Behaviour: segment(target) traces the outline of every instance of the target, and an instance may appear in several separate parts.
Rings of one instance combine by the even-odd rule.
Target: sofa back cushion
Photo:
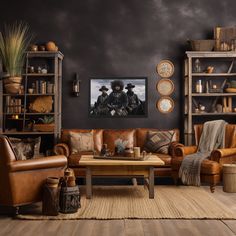
[[[225,148],[232,148],[236,147],[236,124],[228,124],[226,125],[225,136]],[[195,139],[196,146],[197,144],[198,146],[200,139],[203,128],[203,125],[201,124],[196,124],[198,125],[194,125]]]
[[[123,141],[127,141],[126,148],[134,148],[132,147],[136,146],[136,133],[135,129],[127,129],[119,130],[109,129],[105,129],[103,133],[103,138],[104,144],[107,144],[107,148],[112,152],[116,151],[115,150],[115,142],[120,139]]]
[[[69,145],[70,145],[70,132],[81,133],[91,133],[89,132],[93,131],[94,147],[95,150],[99,152],[100,152],[103,144],[103,130],[101,129],[92,130],[90,129],[63,129],[61,135],[61,142],[66,143]]]
[[[136,131],[137,142],[137,146],[141,147],[141,149],[142,151],[145,144],[147,137],[148,131],[152,131],[154,132],[159,131],[158,129],[142,128],[138,128]],[[172,141],[177,141],[178,143],[179,139],[179,130],[177,129],[173,129],[174,133],[174,135]],[[167,131],[169,131],[168,129]]]

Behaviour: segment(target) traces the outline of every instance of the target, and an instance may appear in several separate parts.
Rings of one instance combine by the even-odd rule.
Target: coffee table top
[[[159,157],[155,155],[151,155],[149,156],[144,160],[136,161],[138,160],[113,160],[99,159],[95,159],[94,160],[93,155],[82,155],[80,160],[79,163],[80,166],[160,166],[164,165],[164,163]]]

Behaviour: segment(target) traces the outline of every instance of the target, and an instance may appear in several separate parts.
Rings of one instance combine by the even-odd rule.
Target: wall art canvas
[[[90,104],[89,113],[90,117],[147,117],[147,78],[145,77],[99,77],[94,77],[90,79]]]

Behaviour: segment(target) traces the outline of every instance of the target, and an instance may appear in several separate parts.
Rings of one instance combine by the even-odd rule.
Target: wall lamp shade
[[[79,80],[79,76],[77,72],[75,75],[75,77],[73,81],[73,92],[74,96],[78,97],[80,92],[80,82],[82,81]]]

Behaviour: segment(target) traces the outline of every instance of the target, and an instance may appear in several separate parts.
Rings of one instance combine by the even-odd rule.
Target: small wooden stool
[[[223,167],[223,191],[225,192],[232,193],[236,193],[236,164],[224,164]]]

